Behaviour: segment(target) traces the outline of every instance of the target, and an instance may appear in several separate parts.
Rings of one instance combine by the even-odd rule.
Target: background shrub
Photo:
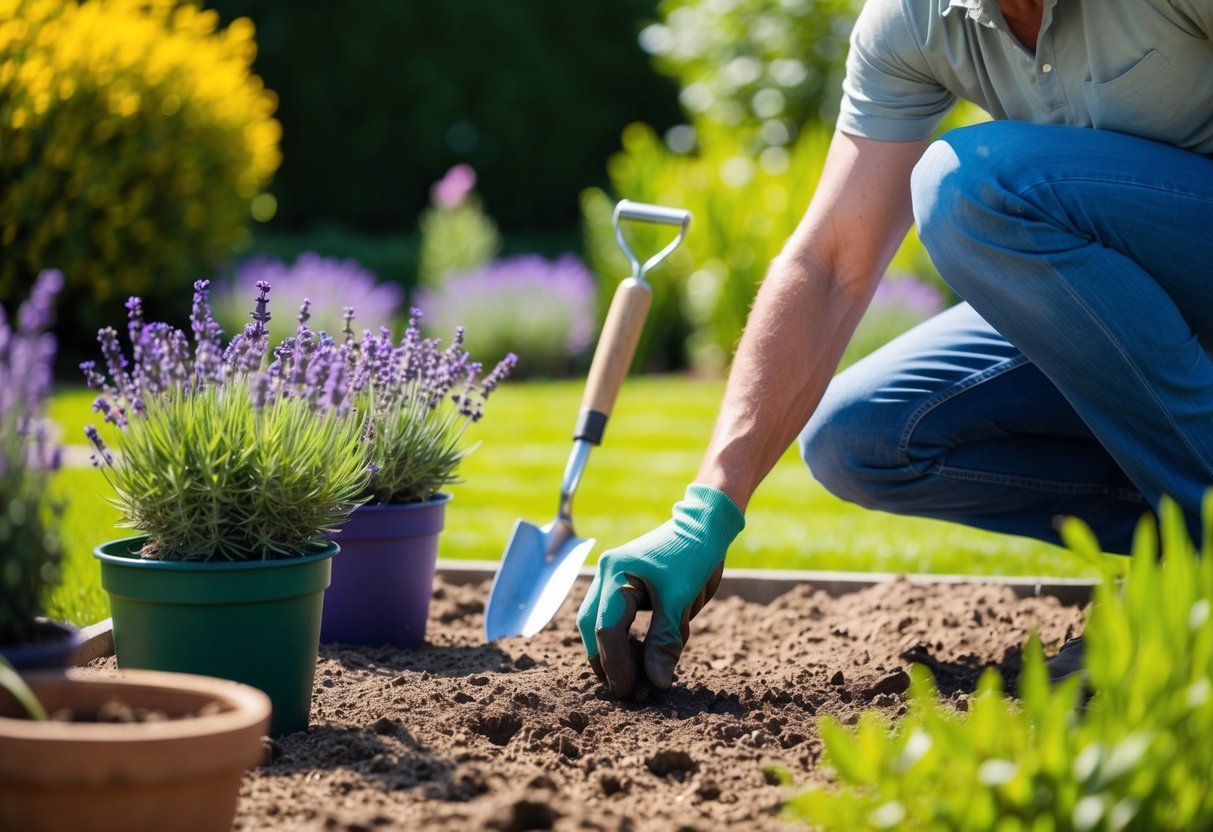
[[[522,255],[500,259],[477,271],[448,275],[438,290],[420,290],[415,297],[416,305],[423,311],[422,328],[429,337],[445,337],[457,326],[466,327],[464,347],[488,367],[512,352],[518,356],[514,376],[555,376],[567,374],[590,343],[594,332],[595,282],[581,260],[574,255],[566,254],[550,261],[537,255]]]
[[[0,0],[0,219],[0,302],[23,295],[40,269],[58,267],[68,280],[61,306],[65,350],[83,353],[102,320],[98,312],[133,294],[142,295],[151,312],[201,273],[209,273],[248,240],[249,209],[279,164],[279,124],[271,118],[276,99],[249,70],[255,51],[252,23],[240,18],[220,30],[217,14],[167,0]]]
[[[742,146],[756,151],[768,146],[785,146],[795,139],[802,125],[809,123],[833,124],[837,115],[849,35],[861,1],[852,0],[664,0],[658,6],[661,20],[646,27],[639,38],[643,47],[654,56],[655,66],[680,84],[680,101],[695,124],[714,123],[738,131],[744,139]]]
[[[421,216],[419,223],[421,237],[418,268],[418,284],[432,288],[440,287],[444,278],[452,272],[474,270],[486,264],[498,254],[502,244],[496,223],[484,210],[475,190],[476,174],[468,165],[456,165],[431,189],[432,203]]]
[[[870,305],[858,325],[838,366],[842,369],[872,353],[889,341],[943,310],[946,302],[945,294],[937,286],[923,281],[911,274],[888,274],[877,288]]]

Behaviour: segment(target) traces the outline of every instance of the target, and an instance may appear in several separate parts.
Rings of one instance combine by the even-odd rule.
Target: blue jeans
[[[1201,501],[1213,481],[1213,176],[1213,158],[1131,136],[1084,128],[999,121],[951,131],[930,147],[912,174],[913,204],[919,235],[945,281],[966,301],[898,338],[836,377],[800,438],[801,453],[819,482],[843,498],[871,508],[956,521],[982,528],[1058,542],[1057,519],[1073,514],[1092,526],[1106,551],[1127,552],[1137,520],[1168,494],[1183,507],[1193,534],[1198,534]]]

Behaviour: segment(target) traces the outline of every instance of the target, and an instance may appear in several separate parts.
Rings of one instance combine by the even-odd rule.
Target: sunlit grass
[[[129,535],[128,531],[116,527],[119,517],[117,510],[107,502],[109,488],[100,472],[90,467],[73,467],[57,472],[52,485],[52,498],[64,504],[64,513],[60,521],[60,528],[65,550],[61,584],[53,591],[48,604],[48,617],[84,625],[109,617],[109,601],[100,584],[99,566],[92,554],[94,548],[102,542]]]
[[[842,502],[815,483],[795,453],[789,451],[761,487],[747,511],[747,527],[730,552],[727,565],[735,567],[1026,576],[1095,577],[1093,569],[1068,551],[1032,540],[994,534],[944,522],[882,514]],[[662,523],[697,471],[724,387],[721,382],[674,377],[629,378],[621,391],[602,446],[593,451],[573,507],[577,534],[597,539],[591,558]],[[438,554],[443,558],[499,560],[517,518],[541,526],[556,515],[562,471],[573,443],[571,436],[583,389],[582,381],[505,383],[488,403],[485,419],[470,428],[466,439],[479,445],[461,466],[462,483],[454,486]],[[70,501],[64,527],[71,552],[65,584],[54,597],[55,612],[83,624],[105,616],[107,607],[91,551],[98,543],[127,533],[113,527],[118,516],[106,502],[106,485],[98,472],[83,468],[61,472],[55,486]],[[93,417],[89,390],[61,390],[52,401],[51,416],[61,423],[63,440],[73,443]]]
[[[731,549],[728,565],[742,567],[1073,577],[1094,576],[1089,566],[1064,549],[1027,539],[994,534],[943,522],[868,511],[835,498],[814,481],[795,452],[789,451],[762,485],[747,511],[747,528]],[[670,508],[696,474],[724,385],[665,376],[628,379],[620,395],[602,446],[593,451],[572,512],[578,535],[596,537],[595,554],[644,533],[668,518]],[[556,514],[561,474],[572,443],[571,435],[582,392],[581,382],[505,385],[489,404],[487,417],[472,430],[482,445],[462,465],[463,484],[456,486],[439,552],[445,557],[498,559],[516,518],[542,525]]]

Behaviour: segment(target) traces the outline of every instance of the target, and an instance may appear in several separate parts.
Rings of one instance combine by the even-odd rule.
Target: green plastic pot
[[[115,654],[120,667],[190,673],[229,679],[259,688],[269,695],[273,707],[270,735],[276,737],[307,728],[311,702],[325,590],[330,581],[332,558],[340,549],[331,543],[318,553],[293,558],[247,562],[191,562],[142,559],[136,554],[147,538],[135,537],[104,543],[93,551],[101,563],[102,586],[110,596]]]

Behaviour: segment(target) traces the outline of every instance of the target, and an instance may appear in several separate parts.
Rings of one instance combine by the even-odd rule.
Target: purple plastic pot
[[[423,641],[436,567],[439,534],[444,526],[445,507],[452,497],[441,493],[426,503],[360,506],[332,539],[340,544],[341,552],[332,562],[332,581],[325,595],[320,642],[373,646],[416,647]]]

